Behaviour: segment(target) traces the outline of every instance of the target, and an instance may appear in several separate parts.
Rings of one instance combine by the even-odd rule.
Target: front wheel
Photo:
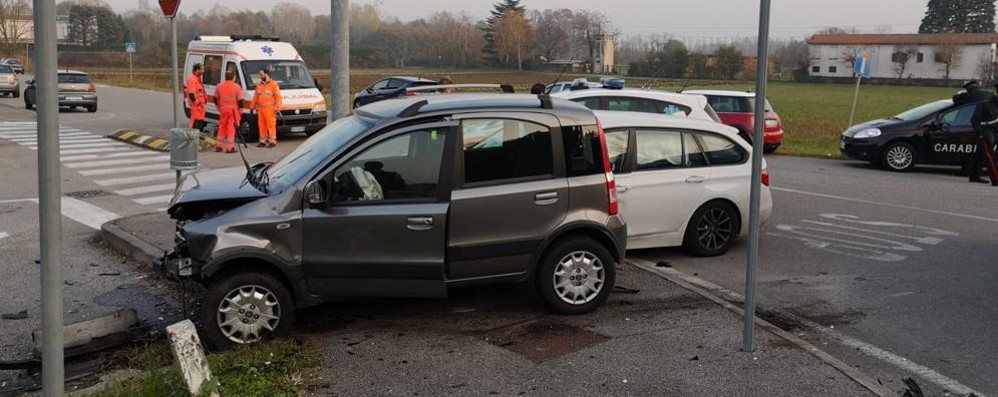
[[[89,105],[91,106],[86,106],[86,110],[90,113],[94,113],[97,112],[98,108],[97,105]]]
[[[720,201],[712,201],[704,205],[696,211],[687,226],[684,238],[684,247],[694,255],[704,257],[710,257],[722,255],[729,250],[740,233],[740,219],[733,205]]]
[[[267,338],[285,335],[291,330],[295,319],[295,309],[292,295],[289,289],[272,275],[265,273],[239,273],[214,281],[209,285],[200,309],[200,317],[207,345],[213,349],[224,350],[237,345],[255,343]]]
[[[615,283],[615,263],[611,254],[602,243],[587,237],[573,237],[555,243],[543,256],[535,282],[544,303],[555,313],[572,315],[592,312],[606,300]]]
[[[16,90],[11,93],[11,94],[13,98],[19,98],[20,96],[20,92],[17,90]]]
[[[896,142],[888,145],[883,149],[881,161],[882,166],[891,171],[898,172],[906,172],[911,170],[916,164],[915,152],[913,146],[904,142]]]

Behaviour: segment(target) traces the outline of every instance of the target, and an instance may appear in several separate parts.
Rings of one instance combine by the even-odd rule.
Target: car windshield
[[[315,88],[315,83],[303,61],[285,60],[263,60],[259,61],[246,61],[242,62],[243,74],[253,83],[248,86],[256,86],[260,81],[259,71],[262,69],[267,69],[271,71],[271,77],[278,82],[280,89],[302,89]]]
[[[952,100],[942,100],[940,101],[934,102],[914,108],[893,117],[896,120],[909,121],[920,120],[953,105]]]
[[[89,84],[90,82],[89,76],[82,74],[58,74],[58,84]]]
[[[270,191],[282,191],[291,185],[295,183],[319,163],[328,159],[346,144],[370,128],[370,124],[355,116],[349,116],[340,119],[325,127],[274,164],[265,171],[268,176],[269,184],[266,188]]]
[[[13,74],[13,71],[11,67],[7,65],[0,64],[0,74]]]

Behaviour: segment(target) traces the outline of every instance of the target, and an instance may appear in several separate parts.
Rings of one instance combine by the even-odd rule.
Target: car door
[[[447,147],[455,141],[455,122],[419,125],[383,135],[344,156],[313,181],[328,199],[327,203],[308,207],[303,212],[303,262],[309,288],[313,293],[329,296],[368,296],[441,297],[446,295],[444,265],[446,247],[452,153]]]
[[[647,128],[635,128],[630,137],[635,141],[633,145],[629,145],[631,155],[630,166],[630,174],[621,177],[618,183],[619,198],[625,219],[628,223],[628,236],[633,239],[652,238],[666,234],[679,233],[691,213],[700,205],[704,184],[710,176],[708,167],[687,167],[684,146],[684,134],[679,130]]]
[[[564,221],[569,203],[567,178],[560,134],[556,133],[560,124],[555,116],[523,113],[511,113],[464,115],[461,124],[461,142],[455,155],[455,188],[452,197],[449,221],[448,276],[450,280],[463,280],[497,276],[523,274],[528,268],[531,257],[546,236]]]
[[[930,125],[928,130],[929,142],[927,149],[931,164],[963,164],[971,161],[974,153],[977,149],[977,144],[971,119],[976,109],[977,104],[971,104],[952,109],[940,114],[935,125]]]

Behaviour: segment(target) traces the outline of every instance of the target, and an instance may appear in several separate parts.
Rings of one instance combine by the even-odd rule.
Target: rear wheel
[[[891,171],[900,172],[906,172],[911,170],[915,166],[916,162],[915,152],[913,146],[904,142],[896,142],[888,145],[883,149],[881,157],[881,163],[883,167]]]
[[[295,308],[290,290],[272,275],[265,273],[238,273],[214,281],[209,285],[200,309],[200,318],[207,344],[213,349],[224,350],[237,345],[255,343],[268,338],[286,335],[292,328],[295,318]]]
[[[98,108],[96,104],[94,105],[86,106],[86,110],[90,113],[94,113],[96,112]]]
[[[19,98],[20,96],[20,92],[16,90],[11,93],[11,94],[13,98]]]
[[[695,256],[707,257],[719,256],[727,252],[731,247],[740,233],[740,219],[734,206],[729,203],[721,201],[713,201],[705,204],[696,211],[688,224],[684,238],[684,247]]]
[[[593,311],[606,300],[615,283],[615,263],[608,249],[601,243],[591,238],[579,236],[561,240],[548,249],[542,258],[535,282],[543,301],[552,311],[562,314],[581,314]]]

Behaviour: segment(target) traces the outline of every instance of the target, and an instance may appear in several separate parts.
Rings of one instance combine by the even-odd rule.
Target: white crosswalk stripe
[[[65,167],[85,177],[99,178],[92,181],[99,186],[112,189],[115,194],[127,198],[140,205],[150,206],[159,212],[165,210],[164,205],[170,201],[175,185],[176,172],[169,167],[169,155],[144,149],[106,138],[102,135],[63,126],[58,130],[59,138],[60,160]],[[37,127],[34,122],[0,122],[0,139],[15,143],[19,146],[33,150],[37,150],[39,142]]]

